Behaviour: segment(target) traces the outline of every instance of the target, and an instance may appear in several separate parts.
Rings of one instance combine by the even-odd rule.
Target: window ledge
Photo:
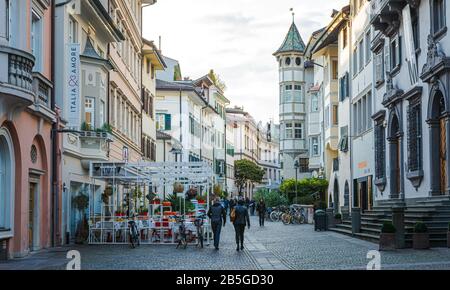
[[[446,34],[447,30],[447,26],[446,26],[442,28],[438,31],[434,33],[433,34],[433,38],[437,41],[438,41]]]
[[[406,175],[406,176],[411,182],[413,186],[417,189],[420,185],[424,175],[423,170],[417,170],[413,171],[408,171]]]
[[[375,88],[378,89],[384,85],[385,81],[384,79],[382,80],[378,80],[375,84]]]
[[[396,66],[390,71],[391,77],[393,77],[397,75],[400,71],[400,67],[402,66],[398,65]]]

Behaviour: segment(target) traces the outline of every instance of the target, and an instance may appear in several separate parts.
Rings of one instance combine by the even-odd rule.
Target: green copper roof
[[[293,22],[285,39],[282,45],[281,46],[274,54],[276,54],[284,52],[299,52],[303,53],[305,50],[305,45],[296,26],[294,22]]]

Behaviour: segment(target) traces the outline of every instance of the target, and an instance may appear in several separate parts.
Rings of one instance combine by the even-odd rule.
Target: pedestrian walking
[[[245,249],[244,248],[243,244],[244,242],[244,236],[245,226],[247,225],[249,230],[250,228],[250,222],[248,210],[245,206],[244,200],[239,200],[237,206],[235,206],[234,213],[234,219],[233,223],[235,230],[235,235],[237,247],[236,249],[237,251]]]
[[[257,205],[257,210],[259,217],[259,222],[260,226],[264,226],[265,217],[266,209],[266,205],[263,199],[261,198]]]
[[[214,240],[214,246],[216,250],[219,250],[219,246],[220,236],[222,225],[222,223],[225,228],[226,220],[226,213],[224,208],[221,204],[219,198],[216,198],[213,205],[209,209],[207,214],[211,221],[211,227],[213,232]]]
[[[231,214],[231,210],[236,206],[236,200],[233,198],[232,198],[229,203],[230,211]]]
[[[224,200],[224,204],[225,212],[228,213],[229,203],[229,201],[227,197],[225,197]]]
[[[254,216],[255,212],[256,203],[254,199],[253,199],[251,200],[250,201],[250,206],[249,204],[250,211],[250,215],[253,216]]]

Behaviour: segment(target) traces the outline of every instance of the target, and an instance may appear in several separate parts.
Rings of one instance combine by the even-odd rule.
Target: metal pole
[[[295,170],[296,178],[295,185],[295,189],[296,203],[297,201],[297,187],[298,187],[297,183],[298,179],[298,169],[296,166]]]

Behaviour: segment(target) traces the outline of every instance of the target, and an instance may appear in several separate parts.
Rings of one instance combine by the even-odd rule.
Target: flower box
[[[161,204],[164,206],[171,206],[171,202],[166,201]]]

